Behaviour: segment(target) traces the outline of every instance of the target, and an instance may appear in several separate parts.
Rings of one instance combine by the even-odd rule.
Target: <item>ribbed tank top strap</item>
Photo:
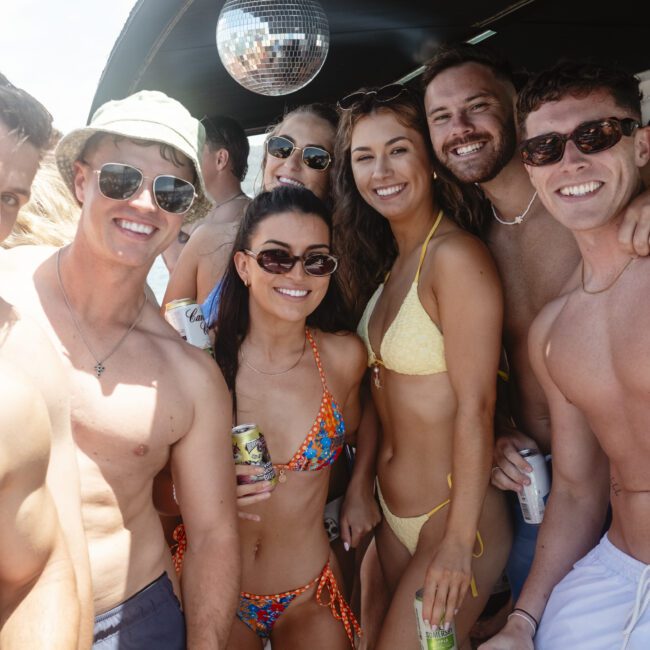
[[[419,280],[420,271],[426,254],[427,247],[431,239],[435,233],[442,219],[443,215],[442,208],[438,214],[436,219],[428,235],[423,244],[422,248],[415,278],[414,282],[417,283]]]
[[[310,344],[319,373],[324,392],[327,390],[327,386],[323,369],[319,353],[314,339],[312,334],[308,328],[306,328],[306,337]]]

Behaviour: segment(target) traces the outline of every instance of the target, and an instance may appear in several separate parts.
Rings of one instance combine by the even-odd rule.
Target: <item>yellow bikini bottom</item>
[[[450,498],[444,501],[425,514],[411,517],[400,517],[393,514],[388,507],[383,497],[378,479],[377,478],[376,483],[378,496],[382,512],[387,523],[397,538],[407,549],[412,557],[415,552],[421,530],[425,523],[439,511],[450,503]],[[473,554],[474,559],[482,556],[484,551],[484,546],[482,538],[478,530],[476,536],[479,548],[478,552]],[[472,575],[471,584],[471,590],[473,597],[478,597],[478,592],[474,578]],[[447,479],[450,490],[452,485],[450,474]]]

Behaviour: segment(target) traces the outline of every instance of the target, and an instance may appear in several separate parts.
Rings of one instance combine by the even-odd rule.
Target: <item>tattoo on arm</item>
[[[610,476],[610,481],[611,493],[615,496],[619,496],[622,490],[621,489],[616,480],[613,476]]]

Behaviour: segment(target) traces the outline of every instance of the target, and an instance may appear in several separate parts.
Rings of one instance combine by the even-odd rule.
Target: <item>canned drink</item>
[[[262,473],[252,476],[237,476],[238,484],[246,484],[268,480],[273,485],[277,484],[278,478],[269,454],[264,436],[256,424],[244,424],[232,428],[232,445],[235,464],[257,465],[263,468]]]
[[[193,345],[207,351],[212,355],[212,348],[206,324],[201,309],[192,299],[185,298],[172,301],[166,304],[165,309],[165,318],[180,335],[184,340]]]
[[[422,612],[423,589],[419,589],[415,595],[415,611],[417,627],[421,650],[458,650],[458,646],[456,640],[455,625],[452,621],[449,631],[440,628],[435,631],[430,631],[425,628]],[[444,616],[440,623],[444,621]]]
[[[544,499],[548,494],[550,490],[550,480],[544,456],[534,449],[523,449],[518,452],[532,467],[533,471],[527,474],[530,480],[530,484],[523,486],[522,492],[518,493],[518,497],[524,521],[531,524],[542,524],[545,507]]]

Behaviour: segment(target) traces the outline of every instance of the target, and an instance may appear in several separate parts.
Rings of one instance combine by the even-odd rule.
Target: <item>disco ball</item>
[[[216,33],[217,46],[220,58],[228,73],[240,84],[249,90],[262,95],[277,96],[292,93],[305,86],[317,75],[324,63],[329,49],[329,28],[327,18],[320,4],[315,0],[226,0],[219,16]]]

